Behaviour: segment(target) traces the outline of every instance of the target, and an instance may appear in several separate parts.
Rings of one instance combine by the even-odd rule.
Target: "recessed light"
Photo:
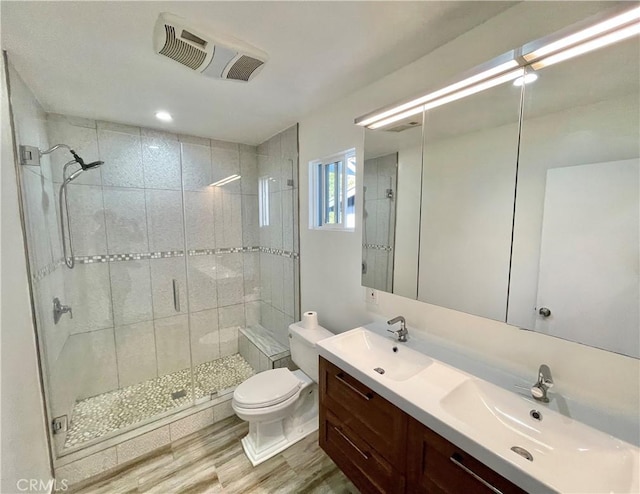
[[[524,84],[529,84],[537,80],[539,76],[535,73],[529,73],[525,75],[514,80],[513,85],[516,86],[521,86]]]
[[[156,118],[162,121],[168,122],[173,120],[171,114],[165,111],[157,111],[155,114]]]

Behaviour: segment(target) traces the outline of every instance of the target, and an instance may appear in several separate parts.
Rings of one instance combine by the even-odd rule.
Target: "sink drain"
[[[382,375],[383,373],[384,375],[385,371],[383,368],[378,367],[373,369],[375,370],[375,371]]]
[[[534,409],[530,411],[530,416],[534,419],[538,421],[541,421],[542,419],[542,413],[539,411]]]
[[[526,449],[516,446],[514,446],[510,448],[510,449],[524,458],[530,461],[533,461],[533,457]]]

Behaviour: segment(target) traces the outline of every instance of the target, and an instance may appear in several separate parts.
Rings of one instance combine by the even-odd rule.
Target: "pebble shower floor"
[[[149,419],[157,415],[191,403],[193,398],[191,392],[192,382],[190,368],[120,389],[85,399],[76,403],[73,410],[71,422],[65,441],[65,448],[73,447],[85,442],[101,437],[109,433]],[[193,380],[195,399],[205,397],[215,392],[237,386],[256,372],[240,354],[236,354],[198,365],[194,370]]]

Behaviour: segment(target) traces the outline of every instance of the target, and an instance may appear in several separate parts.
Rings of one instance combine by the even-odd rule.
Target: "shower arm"
[[[71,147],[65,144],[61,143],[53,146],[50,148],[44,151],[39,151],[40,156],[46,155],[51,153],[60,148],[65,148],[69,150],[70,151],[72,151]]]

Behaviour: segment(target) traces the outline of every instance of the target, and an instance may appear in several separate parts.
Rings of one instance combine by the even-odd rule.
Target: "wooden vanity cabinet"
[[[414,419],[350,375],[321,357],[319,381],[320,395],[320,425],[319,444],[363,494],[448,494],[487,493],[520,494],[524,491],[425,426]]]
[[[407,485],[411,487],[406,493],[417,494],[427,493],[450,494],[476,493],[480,494],[527,494],[523,490],[433,431],[414,419],[410,417],[408,425],[407,446]]]
[[[405,492],[405,447],[407,420],[408,416],[362,383],[323,358],[320,358],[319,378],[320,398],[320,432],[319,444],[362,492],[380,494],[384,493],[401,494]]]

